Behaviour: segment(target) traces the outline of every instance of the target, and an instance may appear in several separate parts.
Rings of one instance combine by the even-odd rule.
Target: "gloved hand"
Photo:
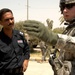
[[[25,31],[26,30],[29,35],[31,35],[35,36],[44,41],[47,43],[54,45],[56,44],[58,38],[57,34],[53,33],[53,32],[48,30],[43,23],[39,22],[40,21],[30,20],[26,20],[23,26],[24,26]]]

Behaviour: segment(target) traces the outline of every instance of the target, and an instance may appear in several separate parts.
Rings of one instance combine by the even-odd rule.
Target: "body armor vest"
[[[56,59],[54,59],[55,65],[56,67],[55,68],[56,68],[56,71],[54,71],[54,75],[70,75],[72,73],[71,70],[73,65],[73,63],[71,64],[71,63],[75,59],[75,44],[74,43],[73,44],[68,42],[67,44],[66,42],[63,41],[63,43],[61,38],[58,40],[57,46],[60,49],[59,56]],[[73,23],[73,24],[68,26],[67,28],[65,29],[65,31],[63,32],[63,34],[69,35],[74,37],[75,36],[75,23]],[[65,44],[65,46],[63,46],[63,44]],[[59,45],[62,47],[59,47]],[[60,64],[62,64],[60,65]],[[63,65],[61,66],[61,65]],[[62,45],[61,45],[62,44]],[[63,47],[62,46],[63,46]]]

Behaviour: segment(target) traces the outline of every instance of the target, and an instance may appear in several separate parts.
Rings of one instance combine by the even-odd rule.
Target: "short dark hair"
[[[7,12],[11,12],[13,14],[12,10],[11,10],[7,8],[4,8],[0,10],[0,20],[2,20],[2,16]]]

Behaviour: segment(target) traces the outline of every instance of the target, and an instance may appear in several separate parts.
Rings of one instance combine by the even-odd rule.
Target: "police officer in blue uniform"
[[[13,13],[10,9],[6,8],[4,8],[0,10],[0,23],[3,27],[1,31],[0,32],[0,75],[23,75],[23,74],[26,70],[27,69],[30,56],[30,49],[28,44],[25,38],[24,37],[23,33],[17,30],[14,30],[14,20]]]

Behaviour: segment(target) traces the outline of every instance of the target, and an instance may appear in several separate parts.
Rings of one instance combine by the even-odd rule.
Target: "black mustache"
[[[7,26],[13,25],[15,23],[11,23]]]

